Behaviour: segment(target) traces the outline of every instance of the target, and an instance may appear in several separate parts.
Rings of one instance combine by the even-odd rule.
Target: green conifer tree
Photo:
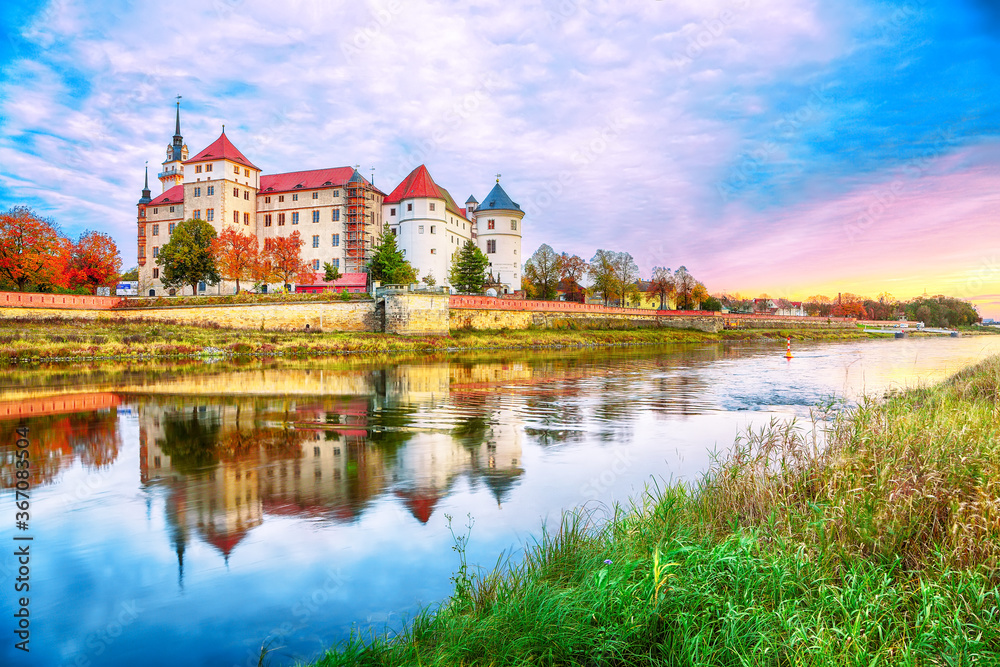
[[[456,251],[453,255],[449,277],[452,285],[457,291],[465,293],[481,293],[486,278],[485,270],[489,263],[489,259],[471,240],[467,240],[460,250]]]

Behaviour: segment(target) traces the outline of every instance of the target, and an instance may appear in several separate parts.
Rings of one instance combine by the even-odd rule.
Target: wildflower
[[[613,561],[609,559],[605,559],[607,560],[604,560],[604,563],[609,565],[613,563]]]

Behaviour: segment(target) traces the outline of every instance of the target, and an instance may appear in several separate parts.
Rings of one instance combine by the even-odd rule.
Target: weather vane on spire
[[[501,175],[502,174],[498,173],[494,176],[496,176],[496,181],[498,184],[501,177]]]

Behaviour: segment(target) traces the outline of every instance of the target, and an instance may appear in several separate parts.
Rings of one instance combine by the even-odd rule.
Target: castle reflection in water
[[[244,376],[201,378],[164,387],[149,386],[135,401],[139,421],[140,473],[144,487],[165,489],[169,530],[181,565],[188,542],[195,536],[214,546],[226,560],[237,545],[268,516],[289,516],[336,522],[353,522],[376,499],[391,497],[404,505],[416,520],[426,523],[456,480],[463,476],[488,490],[500,505],[521,474],[522,428],[515,411],[507,405],[498,389],[505,382],[528,379],[531,370],[516,364],[402,366],[374,371],[268,371],[252,378]]]

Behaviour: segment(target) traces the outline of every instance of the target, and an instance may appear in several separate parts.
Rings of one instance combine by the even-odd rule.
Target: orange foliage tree
[[[81,235],[76,243],[71,244],[69,258],[66,270],[67,280],[71,288],[85,287],[90,293],[96,293],[97,286],[108,286],[118,278],[122,265],[122,260],[118,249],[114,241],[108,234],[92,231],[87,231]]]
[[[0,279],[10,283],[20,292],[32,285],[48,286],[52,285],[65,286],[65,268],[68,252],[68,241],[61,237],[54,223],[37,215],[29,207],[17,206],[0,215]]]
[[[240,279],[254,279],[259,262],[258,242],[254,236],[244,234],[233,227],[228,227],[211,242],[211,251],[222,278],[236,281],[236,293],[240,290]]]
[[[315,273],[311,266],[302,260],[301,255],[302,240],[299,232],[295,231],[287,237],[266,238],[263,255],[262,263],[269,266],[273,277],[279,279],[284,284],[289,284],[294,277],[300,282],[313,282],[315,278]]]

